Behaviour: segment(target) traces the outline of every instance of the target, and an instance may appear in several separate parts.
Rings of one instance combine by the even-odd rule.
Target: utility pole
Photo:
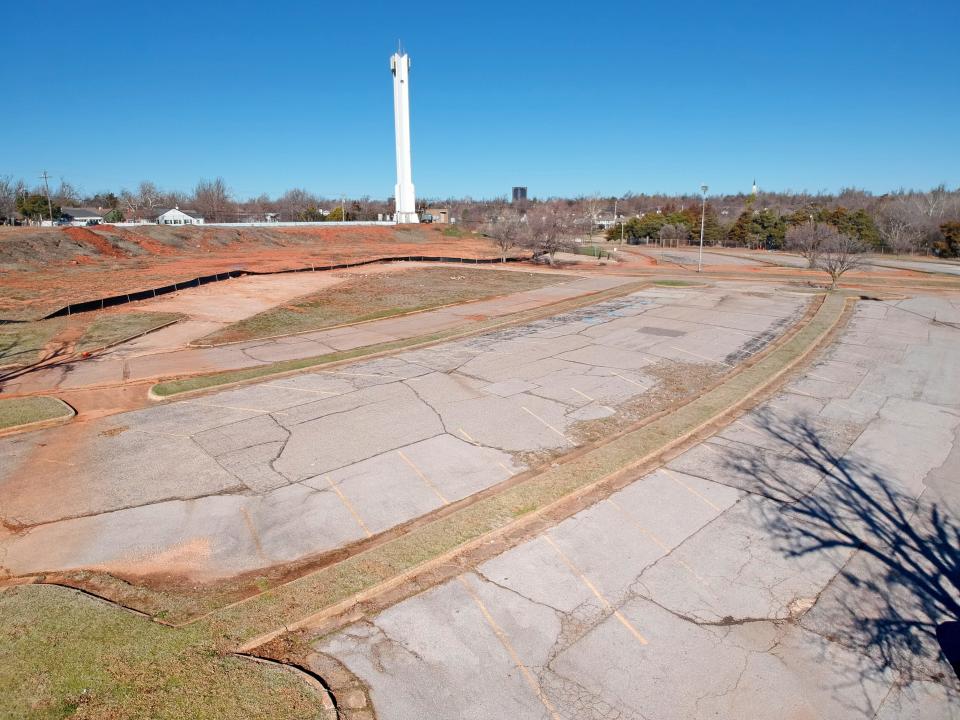
[[[46,170],[44,170],[41,175],[40,178],[44,180],[45,187],[45,191],[48,202],[48,208],[50,216],[51,226],[53,221],[52,212],[52,203],[50,197],[48,182],[48,174]]]
[[[701,220],[700,243],[698,265],[698,273],[702,272],[702,261],[705,223],[705,204],[706,194],[708,190],[708,186],[705,184],[701,185],[702,197],[702,213]]]

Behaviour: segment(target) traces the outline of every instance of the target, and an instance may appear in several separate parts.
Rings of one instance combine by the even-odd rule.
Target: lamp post
[[[705,184],[701,185],[702,197],[702,209],[701,220],[700,241],[698,265],[698,273],[702,272],[702,260],[705,223],[705,206],[706,194],[708,190],[708,186]]]

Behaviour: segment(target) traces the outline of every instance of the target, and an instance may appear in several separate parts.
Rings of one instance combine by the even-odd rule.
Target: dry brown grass
[[[335,286],[240,321],[198,340],[196,345],[217,344],[291,334],[330,327],[342,324],[362,322],[510,293],[538,288],[569,279],[541,273],[466,268],[455,266],[419,267],[397,272],[345,275],[345,280]]]

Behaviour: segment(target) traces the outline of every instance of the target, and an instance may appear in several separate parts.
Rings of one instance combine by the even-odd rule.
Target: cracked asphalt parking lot
[[[960,330],[928,318],[956,322],[960,309],[945,298],[921,297],[900,302],[859,302],[850,324],[806,372],[724,430],[604,500],[463,575],[313,642],[314,649],[339,660],[367,684],[380,720],[420,718],[882,718],[960,718],[958,681],[936,642],[938,624],[957,616],[957,512],[960,502]]]
[[[641,403],[661,386],[663,368],[678,365],[720,374],[766,345],[803,314],[809,298],[733,284],[706,288],[653,288],[556,316],[418,350],[282,378],[79,424],[0,440],[0,489],[4,494],[3,518],[7,535],[0,540],[3,566],[13,575],[82,568],[214,580],[291,561],[336,548],[393,527],[499,483],[526,469],[529,460],[574,448],[582,423],[614,416],[624,405]]]

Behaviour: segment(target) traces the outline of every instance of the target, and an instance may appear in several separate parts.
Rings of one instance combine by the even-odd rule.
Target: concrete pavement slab
[[[822,474],[804,462],[802,457],[786,455],[742,443],[721,444],[707,441],[696,446],[670,462],[667,467],[690,476],[705,478],[747,492],[765,496],[780,501],[788,501],[800,494],[811,492],[823,479]]]
[[[404,458],[403,451],[393,450],[307,480],[306,484],[319,489],[328,489],[332,484],[337,486],[369,532],[376,533],[420,516],[446,504],[445,499],[428,479],[422,476]]]
[[[152,434],[148,436],[129,429],[116,435],[98,436],[63,463],[43,466],[43,476],[34,475],[28,487],[20,487],[24,476],[16,476],[2,485],[4,496],[2,508],[4,520],[12,524],[30,525],[83,515],[108,512],[135,505],[154,503],[173,498],[189,498],[244,489],[243,485],[189,438]],[[171,467],[178,468],[176,473],[168,472]]]
[[[195,434],[193,440],[207,452],[215,457],[265,443],[283,443],[289,435],[289,431],[277,423],[275,419],[266,414],[262,414],[251,418]]]
[[[960,693],[937,682],[915,681],[904,685],[894,686],[875,716],[876,720],[926,720],[936,718],[940,720],[960,720]]]
[[[780,541],[766,530],[779,512],[779,504],[757,496],[749,496],[691,538],[671,554],[644,572],[633,586],[636,592],[683,616],[702,622],[764,618],[781,620],[791,617],[799,604],[813,600],[824,586],[834,577],[852,552],[844,549],[825,549],[817,555],[791,556],[785,553]],[[690,583],[684,566],[690,567],[703,582]],[[723,553],[716,552],[715,548],[725,548]]]
[[[481,720],[496,717],[547,719],[550,715],[488,623],[483,610],[460,583],[449,583],[417,597],[410,602],[381,613],[373,623],[354,626],[317,648],[341,659],[349,669],[371,686],[371,698],[382,720],[407,720],[420,717]]]
[[[256,360],[269,363],[300,358],[307,356],[318,356],[335,352],[332,346],[310,341],[302,341],[295,343],[272,343],[258,347],[245,350],[244,354]]]
[[[508,454],[491,448],[480,447],[460,437],[443,434],[426,440],[406,446],[402,450],[407,462],[412,466],[451,503],[497,484],[526,469]]]
[[[405,398],[372,403],[333,415],[328,415],[293,426],[287,444],[273,464],[276,470],[294,481],[302,480],[343,467],[380,453],[398,448],[443,432],[444,428],[436,412],[421,402],[409,388],[403,386]],[[398,417],[404,418],[402,423],[396,422]]]
[[[260,409],[251,409],[223,406],[215,406],[209,403],[203,405],[190,402],[181,402],[162,405],[123,414],[120,418],[113,418],[107,422],[111,425],[132,429],[147,433],[185,437],[211,429],[250,418],[262,413]]]

